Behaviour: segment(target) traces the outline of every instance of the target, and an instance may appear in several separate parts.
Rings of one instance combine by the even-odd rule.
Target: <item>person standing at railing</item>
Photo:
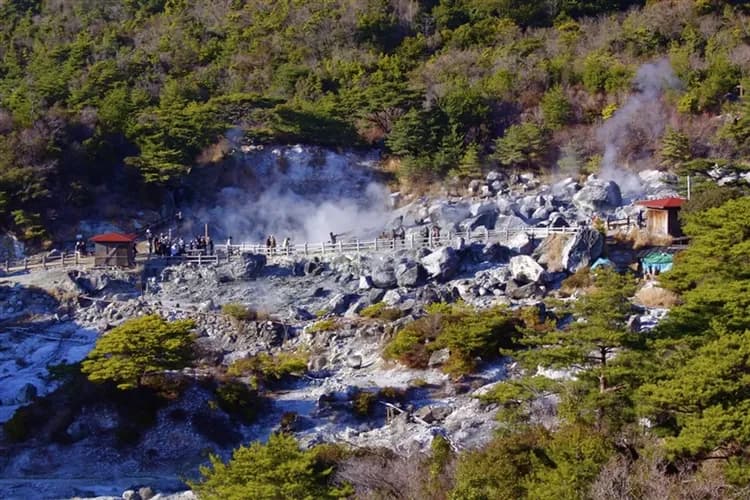
[[[283,253],[288,256],[290,252],[291,241],[289,236],[285,237],[282,243],[282,245]]]
[[[213,255],[214,253],[214,243],[211,237],[209,236],[207,239],[208,255]]]

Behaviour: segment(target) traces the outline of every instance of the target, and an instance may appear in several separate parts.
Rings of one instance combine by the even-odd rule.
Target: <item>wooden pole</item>
[[[208,224],[206,223],[204,227],[204,236],[207,240],[208,236]]]

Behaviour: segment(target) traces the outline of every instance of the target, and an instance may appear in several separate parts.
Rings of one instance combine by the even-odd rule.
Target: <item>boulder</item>
[[[449,406],[441,405],[428,405],[417,410],[414,415],[418,418],[429,424],[436,422],[441,422],[447,418],[453,411]]]
[[[563,257],[563,251],[566,245],[573,236],[566,234],[553,234],[546,237],[534,251],[532,257],[541,265],[545,267],[548,272],[561,272],[564,268],[562,263]]]
[[[359,299],[359,295],[355,294],[337,294],[330,300],[326,308],[330,312],[337,315],[341,315],[345,313],[351,305]]]
[[[303,267],[304,275],[319,275],[323,273],[324,268],[322,263],[316,259],[309,261],[305,262]]]
[[[582,268],[588,266],[601,256],[604,246],[604,236],[597,230],[590,228],[583,228],[574,235],[565,245],[562,250],[562,256],[561,263],[564,269],[571,273],[573,273]]]
[[[622,198],[619,186],[614,181],[607,181],[591,177],[586,183],[582,189],[573,196],[573,203],[579,210],[590,213],[619,207],[622,203]]]
[[[511,250],[507,247],[496,242],[492,243],[488,243],[483,246],[481,252],[481,260],[489,262],[508,262],[511,255]]]
[[[388,306],[394,306],[398,304],[403,300],[403,296],[401,292],[397,289],[388,290],[383,296],[382,301]]]
[[[520,284],[515,280],[511,280],[506,284],[505,295],[514,300],[521,300],[541,296],[542,294],[542,290],[537,283],[532,282],[524,284]]]
[[[152,488],[147,486],[138,489],[138,493],[142,499],[143,500],[149,500],[155,496],[155,494]]]
[[[250,279],[256,277],[265,266],[267,262],[266,256],[262,254],[242,253],[240,261],[240,267],[235,271],[235,279]]]
[[[506,245],[509,250],[518,254],[529,254],[533,251],[534,245],[532,240],[527,233],[523,232],[519,232],[510,238],[506,243]]]
[[[447,362],[450,356],[450,352],[449,348],[444,348],[435,351],[431,354],[428,362],[428,366],[432,368],[432,367],[441,366]]]
[[[372,279],[370,276],[360,276],[359,278],[358,285],[358,289],[361,290],[368,290],[372,288],[373,288],[373,284]]]
[[[535,261],[532,257],[525,255],[520,255],[511,258],[508,267],[514,280],[521,284],[530,283],[538,283],[542,281],[544,277],[544,270],[540,264]]]
[[[580,187],[576,181],[573,178],[569,177],[555,183],[551,187],[551,193],[556,200],[570,202]]]
[[[372,283],[374,287],[382,289],[389,289],[397,286],[397,282],[396,273],[392,262],[386,262],[376,266],[372,271],[371,276]]]
[[[429,208],[429,217],[431,222],[436,224],[444,230],[454,230],[460,222],[472,216],[468,203],[451,203],[444,201],[436,203]]]
[[[25,383],[19,390],[14,401],[19,404],[26,404],[31,402],[37,397],[38,393],[36,386],[30,383]]]
[[[472,231],[481,227],[488,229],[494,229],[499,213],[496,208],[494,211],[487,211],[465,220],[460,224],[460,228],[464,231],[468,230]]]
[[[486,202],[480,202],[474,203],[469,207],[471,216],[475,217],[485,213],[491,212],[498,213],[498,206],[494,203],[485,201]]]
[[[430,277],[439,281],[446,281],[453,277],[458,271],[460,263],[460,258],[452,247],[442,247],[423,258],[421,262]]]
[[[314,315],[305,309],[300,307],[293,307],[291,310],[291,315],[294,319],[304,321],[309,321],[315,319]]]
[[[374,304],[378,303],[382,301],[385,295],[386,291],[382,289],[373,288],[368,295],[368,301],[370,304]]]
[[[345,357],[345,363],[347,367],[355,369],[359,369],[362,365],[363,360],[361,355],[352,354]]]
[[[425,283],[427,276],[427,272],[423,266],[419,263],[411,261],[407,261],[398,265],[395,274],[397,283],[399,287],[403,287],[412,288],[421,286]]]

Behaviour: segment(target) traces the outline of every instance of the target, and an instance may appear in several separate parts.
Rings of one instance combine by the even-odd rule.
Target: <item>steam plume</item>
[[[261,243],[269,233],[274,235],[279,246],[285,237],[291,237],[294,243],[327,241],[331,232],[351,238],[357,236],[368,237],[387,222],[390,212],[390,194],[384,185],[376,181],[372,166],[377,160],[377,154],[340,153],[313,147],[294,146],[259,149],[242,148],[235,152],[235,184],[221,189],[211,205],[188,209],[187,219],[199,225],[195,234],[202,234],[202,223],[208,222],[215,239],[224,239],[231,235],[235,243],[246,242]]]
[[[660,98],[665,89],[680,87],[680,81],[674,73],[668,60],[663,59],[640,66],[634,81],[635,91],[629,97],[623,106],[618,109],[612,117],[607,120],[597,133],[597,137],[604,146],[604,152],[600,174],[601,179],[616,181],[624,195],[638,195],[641,190],[641,182],[637,175],[618,164],[624,150],[633,144],[642,143],[650,138],[659,137],[663,132],[667,117]]]

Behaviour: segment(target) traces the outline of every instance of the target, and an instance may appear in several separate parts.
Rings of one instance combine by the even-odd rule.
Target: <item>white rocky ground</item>
[[[304,348],[312,353],[310,375],[271,393],[271,405],[254,425],[241,426],[219,415],[219,426],[241,434],[241,443],[265,438],[276,428],[282,415],[292,411],[299,416],[295,431],[302,443],[343,442],[356,446],[383,446],[405,455],[427,448],[434,433],[446,434],[458,449],[480,446],[492,437],[495,408],[482,406],[474,396],[508,375],[505,360],[486,365],[474,376],[455,384],[437,368],[411,370],[383,360],[379,352],[395,325],[384,325],[357,317],[364,306],[381,301],[403,310],[409,319],[428,302],[461,299],[483,308],[495,304],[521,305],[536,303],[568,273],[591,262],[601,251],[602,241],[585,232],[557,244],[532,242],[524,235],[506,245],[456,245],[433,252],[404,251],[392,256],[340,257],[325,263],[278,261],[265,265],[252,255],[215,268],[147,268],[141,276],[119,272],[82,272],[78,274],[57,270],[0,278],[0,422],[7,420],[19,406],[55,390],[56,385],[47,378],[49,365],[79,361],[86,355],[100,333],[132,316],[156,311],[170,318],[191,316],[198,318],[201,347],[215,351],[224,363],[260,351]],[[182,478],[193,477],[209,450],[226,457],[235,444],[217,445],[200,432],[195,415],[206,412],[212,394],[196,384],[178,401],[161,410],[156,424],[135,447],[117,450],[110,436],[118,417],[103,407],[87,407],[66,431],[73,442],[64,445],[41,442],[6,447],[0,455],[0,488],[3,498],[56,498],[78,496],[117,495],[131,487],[145,484],[164,492],[183,490]],[[403,220],[408,231],[419,231],[420,225],[433,222],[444,228],[463,228],[573,224],[596,211],[631,216],[635,208],[624,206],[616,185],[593,178],[583,186],[569,178],[547,187],[531,176],[508,179],[494,173],[471,187],[474,199],[415,200],[391,215],[393,220]],[[403,414],[386,423],[384,405],[372,419],[359,420],[350,413],[348,397],[356,389],[376,390],[385,387],[408,389]],[[255,323],[249,334],[239,335],[217,309],[227,302],[241,302],[270,313],[280,321]],[[334,331],[312,335],[306,330],[321,310],[341,323]],[[644,176],[645,194],[672,194],[664,175]],[[640,319],[641,329],[651,329],[664,312],[647,310]],[[76,295],[96,298],[77,303]],[[149,283],[147,292],[140,294],[143,282]]]

